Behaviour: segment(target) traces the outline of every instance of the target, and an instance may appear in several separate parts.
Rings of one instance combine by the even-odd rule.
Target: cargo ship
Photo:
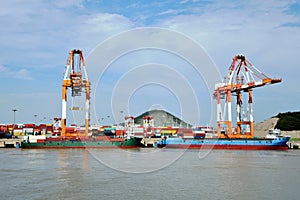
[[[156,143],[155,142],[155,147],[163,148],[173,148],[196,149],[211,149],[246,150],[287,150],[288,148],[287,142],[288,142],[291,136],[282,136],[278,130],[274,131],[270,130],[268,134],[265,138],[205,138],[205,136],[201,138],[194,138],[172,137],[165,137],[160,140]]]
[[[94,137],[76,138],[63,138],[59,137],[55,138],[45,138],[42,136],[29,136],[28,139],[24,139],[21,145],[22,148],[29,149],[55,149],[78,148],[138,148],[140,147],[140,143],[139,139],[135,138],[103,138],[105,137],[99,138]]]
[[[244,150],[287,150],[288,148],[287,143],[290,138],[288,137],[280,137],[282,138],[266,139],[223,139],[225,138],[218,139],[214,139],[210,138],[206,139],[193,139],[173,138],[169,138],[163,139],[157,142],[156,146],[159,147],[173,148],[204,149],[221,149]]]

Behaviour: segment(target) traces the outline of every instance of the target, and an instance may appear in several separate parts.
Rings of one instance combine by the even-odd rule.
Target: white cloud
[[[183,0],[178,3],[183,4],[190,2],[189,1],[189,0]]]
[[[266,62],[268,60],[271,65],[285,64],[285,60],[289,59],[294,65],[298,62],[296,58],[297,51],[295,49],[300,38],[299,34],[300,27],[285,27],[281,25],[293,22],[299,21],[299,18],[285,13],[290,4],[288,1],[287,3],[276,1],[268,1],[268,3],[262,3],[259,1],[251,1],[251,2],[237,5],[233,2],[222,3],[224,2],[218,2],[208,6],[205,12],[198,15],[193,14],[185,15],[179,15],[161,20],[157,25],[182,32],[190,36],[200,42],[213,55],[217,62],[219,58],[229,60],[236,53],[247,53],[251,57],[260,61]],[[273,55],[280,55],[284,57],[275,56]]]
[[[56,7],[61,8],[67,8],[72,7],[83,8],[83,5],[82,5],[85,0],[62,0],[64,1],[58,0],[54,0],[54,1],[52,0],[52,1]]]
[[[134,24],[127,18],[121,15],[116,14],[104,13],[98,13],[96,14],[84,16],[83,21],[82,19],[80,26],[76,28],[78,28],[78,35],[79,37],[75,40],[78,42],[79,46],[83,46],[86,49],[90,50],[106,39],[111,36],[132,28],[134,27]]]
[[[13,0],[11,1],[6,1],[1,3],[0,14],[0,26],[5,28],[1,29],[0,36],[0,45],[4,50],[0,59],[0,63],[14,63],[20,67],[24,67],[28,66],[41,68],[50,66],[52,67],[57,65],[53,64],[58,60],[60,53],[68,46],[73,35],[75,17],[74,19],[71,13],[57,7],[49,1],[19,1]]]
[[[161,12],[157,14],[158,16],[165,15],[173,14],[173,15],[178,13],[180,11],[172,9],[168,9],[168,10]]]
[[[30,74],[30,72],[26,69],[23,69],[19,70],[15,72],[10,72],[10,74],[14,75],[12,76],[18,79],[32,80],[33,79]]]
[[[95,32],[99,33],[103,33],[103,32],[108,34],[113,33],[117,33],[119,32],[133,27],[133,23],[127,18],[121,15],[116,14],[104,13],[97,13],[99,14],[91,15],[87,16],[85,22],[83,22],[85,26],[83,27],[86,33],[87,32],[93,33]]]
[[[1,76],[15,78],[15,79],[28,80],[33,80],[33,79],[30,72],[26,69],[14,70],[12,70],[4,66],[1,66],[0,64],[0,70]]]

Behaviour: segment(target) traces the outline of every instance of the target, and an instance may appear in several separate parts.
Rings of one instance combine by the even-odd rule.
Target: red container
[[[116,130],[116,136],[122,136],[126,133],[125,132],[124,130]]]
[[[117,142],[115,141],[122,142],[126,140],[123,138],[110,138],[111,143],[112,142]]]
[[[58,138],[47,138],[47,141],[59,141],[63,139],[60,137],[56,137]]]
[[[98,141],[109,141],[110,138],[106,136],[95,136],[95,140]]]
[[[75,127],[66,127],[66,132],[69,133],[75,133]]]

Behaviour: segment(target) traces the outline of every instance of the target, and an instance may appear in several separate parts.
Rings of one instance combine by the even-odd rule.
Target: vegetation
[[[280,113],[276,116],[274,116],[279,118],[279,119],[275,127],[276,128],[280,129],[284,131],[300,130],[300,112],[289,112],[285,113]]]

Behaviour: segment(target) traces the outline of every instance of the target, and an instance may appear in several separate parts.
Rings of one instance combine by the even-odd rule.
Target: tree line
[[[288,112],[284,113],[280,113],[274,117],[280,118],[279,119],[275,127],[281,130],[285,131],[300,130],[300,112]]]

